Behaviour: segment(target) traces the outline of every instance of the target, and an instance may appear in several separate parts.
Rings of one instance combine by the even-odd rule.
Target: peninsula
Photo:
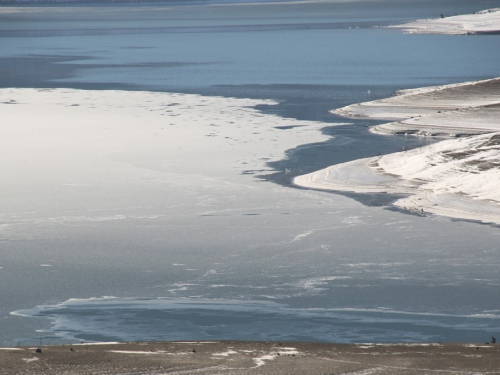
[[[487,80],[399,91],[393,97],[344,107],[331,112],[345,117],[358,118],[387,119],[389,123],[372,127],[370,131],[381,134],[407,136],[436,136],[448,139],[432,145],[388,155],[362,159],[336,165],[294,179],[294,184],[309,188],[338,191],[351,191],[361,193],[383,192],[405,195],[393,203],[396,207],[423,215],[440,215],[469,220],[500,224],[500,126],[500,78]]]

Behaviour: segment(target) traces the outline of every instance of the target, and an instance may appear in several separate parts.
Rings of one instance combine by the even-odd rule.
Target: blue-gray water
[[[482,341],[500,332],[500,279],[499,228],[440,218],[421,218],[383,209],[380,198],[357,197],[361,202],[339,195],[288,188],[283,171],[305,172],[335,163],[426,144],[426,140],[383,137],[367,134],[362,120],[345,127],[327,127],[332,123],[346,121],[328,114],[328,110],[352,103],[388,96],[396,89],[488,78],[500,75],[500,40],[498,36],[403,35],[400,31],[371,27],[409,20],[478,11],[486,5],[478,1],[373,1],[367,2],[168,7],[156,4],[151,6],[27,7],[20,12],[0,13],[0,87],[61,87],[165,91],[223,96],[279,99],[281,104],[258,109],[296,119],[325,121],[324,132],[335,138],[320,144],[304,145],[288,151],[286,160],[270,160],[267,165],[278,172],[271,179],[277,183],[268,198],[243,194],[235,205],[213,192],[203,191],[212,200],[214,215],[160,216],[152,223],[138,219],[93,223],[41,225],[41,218],[7,211],[2,203],[0,255],[0,342],[4,345],[38,342],[38,328],[50,343],[78,340],[224,339],[332,341],[336,342],[449,341]],[[134,214],[140,216],[165,213],[165,207],[136,207]],[[252,184],[266,183],[256,174]],[[10,241],[11,230],[22,235]],[[500,2],[492,1],[486,7],[499,7]]]

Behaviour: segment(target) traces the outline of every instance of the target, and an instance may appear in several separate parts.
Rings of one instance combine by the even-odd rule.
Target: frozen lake
[[[352,342],[435,341],[484,341],[500,330],[498,228],[443,218],[424,218],[383,209],[384,197],[348,196],[291,188],[287,182],[294,176],[336,163],[426,144],[429,140],[388,137],[367,133],[364,121],[352,121],[329,115],[327,111],[344,105],[391,95],[395,89],[489,78],[500,75],[499,36],[408,35],[374,26],[484,9],[479,1],[418,1],[410,7],[397,1],[169,7],[161,5],[139,6],[0,7],[0,57],[2,173],[0,217],[0,344],[36,344],[41,333],[49,343],[89,340],[233,339]],[[54,91],[21,90],[17,88],[50,88]],[[127,90],[86,93],[80,90]]]

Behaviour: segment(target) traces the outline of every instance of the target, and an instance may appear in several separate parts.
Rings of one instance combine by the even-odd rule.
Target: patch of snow
[[[415,347],[437,347],[442,346],[442,344],[436,343],[406,343],[401,345],[404,345],[402,346]]]
[[[306,289],[311,291],[318,292],[325,290],[324,286],[328,285],[328,281],[333,281],[351,279],[351,276],[327,276],[325,277],[318,277],[301,280],[294,284],[295,286]]]
[[[23,361],[27,363],[34,362],[34,361],[38,361],[40,359],[36,357],[31,357],[29,358],[22,358]]]
[[[209,344],[213,344],[218,343],[215,341],[177,341],[179,342],[174,342],[172,343],[179,344],[185,344],[196,345]]]
[[[386,370],[386,368],[382,367],[378,367],[376,368],[367,369],[356,371],[348,372],[349,375],[365,375],[376,374],[380,374],[382,373],[381,370]]]
[[[257,368],[265,365],[266,363],[265,361],[273,360],[278,356],[275,354],[267,354],[253,359],[257,365],[253,368]]]
[[[301,354],[300,353],[296,348],[290,347],[280,347],[276,348],[276,352],[274,353],[269,353],[252,359],[255,361],[256,365],[254,368],[257,368],[262,366],[266,364],[266,360],[267,361],[273,360],[280,356],[295,355]]]
[[[153,352],[149,351],[137,351],[119,350],[111,350],[107,352],[126,354],[136,354],[147,355],[166,354],[170,354],[170,353],[163,351],[157,351]]]
[[[88,343],[83,343],[71,344],[74,346],[88,346],[93,345],[91,346],[98,345],[109,345],[126,344],[122,342],[90,342]]]
[[[214,356],[222,356],[226,357],[232,354],[237,354],[238,352],[233,350],[229,350],[225,352],[215,353],[211,354]]]

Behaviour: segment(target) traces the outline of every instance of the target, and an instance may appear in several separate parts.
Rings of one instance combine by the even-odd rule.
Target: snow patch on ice
[[[330,281],[345,280],[352,278],[349,276],[327,276],[325,277],[317,277],[305,279],[300,281],[295,284],[295,286],[308,290],[317,292],[327,289],[322,287],[328,285]]]
[[[304,238],[309,236],[315,232],[315,230],[309,230],[307,231],[306,231],[297,235],[293,238],[291,242],[294,242],[302,240]]]

